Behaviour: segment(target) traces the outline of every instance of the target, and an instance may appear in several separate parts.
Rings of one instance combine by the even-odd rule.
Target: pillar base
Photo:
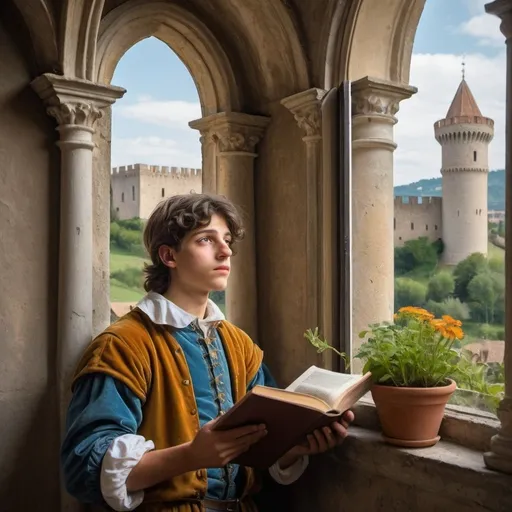
[[[512,474],[512,399],[507,397],[500,404],[498,411],[498,416],[501,422],[501,428],[499,433],[492,437],[491,442],[491,451],[484,453],[484,459],[485,463],[488,468],[506,473]]]

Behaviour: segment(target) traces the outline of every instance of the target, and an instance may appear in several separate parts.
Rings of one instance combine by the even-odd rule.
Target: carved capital
[[[64,103],[56,106],[51,106],[47,108],[47,113],[56,119],[59,125],[80,125],[92,128],[97,120],[102,117],[103,113],[98,107],[91,103]]]
[[[220,152],[238,152],[254,154],[257,145],[263,135],[265,129],[269,122],[269,118],[265,117],[232,112],[215,114],[201,119],[190,122],[189,126],[200,131],[202,145],[211,141],[216,143]]]
[[[304,132],[306,137],[321,137],[322,116],[321,109],[322,99],[326,93],[324,89],[313,88],[283,99],[281,102],[293,115],[299,126]]]
[[[400,85],[383,80],[367,77],[356,81],[352,85],[352,112],[354,116],[382,115],[392,117],[399,111],[399,102],[410,97],[418,91],[415,87]]]
[[[103,114],[103,109],[114,103],[117,99],[122,97],[126,91],[119,87],[101,85],[89,81],[49,74],[44,74],[33,81],[31,85],[47,106],[47,113],[54,117],[60,125],[75,125],[93,128],[95,123]]]
[[[512,36],[512,5],[509,0],[496,0],[492,2],[485,5],[485,11],[490,14],[498,16],[501,20],[500,29],[503,34],[508,41]]]
[[[217,142],[220,152],[241,152],[254,153],[256,146],[260,140],[262,134],[257,134],[245,133],[239,130],[233,131],[232,127],[225,129],[221,129],[213,133],[213,139]]]

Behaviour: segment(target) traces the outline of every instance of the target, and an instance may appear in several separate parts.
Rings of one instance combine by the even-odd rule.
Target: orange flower
[[[408,307],[403,307],[398,310],[399,314],[413,316],[420,320],[432,320],[434,317],[434,315],[425,309],[417,307],[407,306]]]
[[[442,318],[446,324],[452,326],[460,327],[462,326],[462,322],[458,320],[457,320],[452,317],[448,315],[443,315]]]
[[[444,337],[450,339],[456,339],[460,340],[464,337],[464,333],[460,326],[461,326],[461,322],[454,319],[446,315],[441,319],[434,319],[430,322],[434,329],[440,333]],[[449,320],[450,321],[445,320],[445,316]]]

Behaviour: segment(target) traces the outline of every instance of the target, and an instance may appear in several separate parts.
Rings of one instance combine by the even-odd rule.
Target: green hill
[[[442,196],[442,177],[439,178],[425,179],[406,185],[396,186],[394,189],[395,196]],[[503,211],[505,208],[505,170],[497,170],[489,172],[488,179],[488,210],[499,210]]]

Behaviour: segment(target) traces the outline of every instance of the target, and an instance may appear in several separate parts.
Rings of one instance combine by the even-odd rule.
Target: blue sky
[[[505,49],[497,18],[486,14],[483,7],[487,0],[427,0],[414,44],[410,83],[420,90],[412,99],[402,102],[395,131],[398,148],[395,154],[395,184],[403,184],[422,178],[439,176],[441,161],[440,148],[433,136],[433,123],[445,115],[461,79],[461,61],[464,54],[466,63],[466,78],[483,114],[495,120],[495,138],[490,147],[490,168],[503,168],[504,164]],[[136,44],[122,57],[111,83],[125,87],[129,92],[113,108],[112,165],[117,166],[139,162],[157,165],[201,167],[201,154],[198,133],[188,127],[188,121],[200,117],[199,99],[195,85],[186,67],[162,41],[151,38]]]

